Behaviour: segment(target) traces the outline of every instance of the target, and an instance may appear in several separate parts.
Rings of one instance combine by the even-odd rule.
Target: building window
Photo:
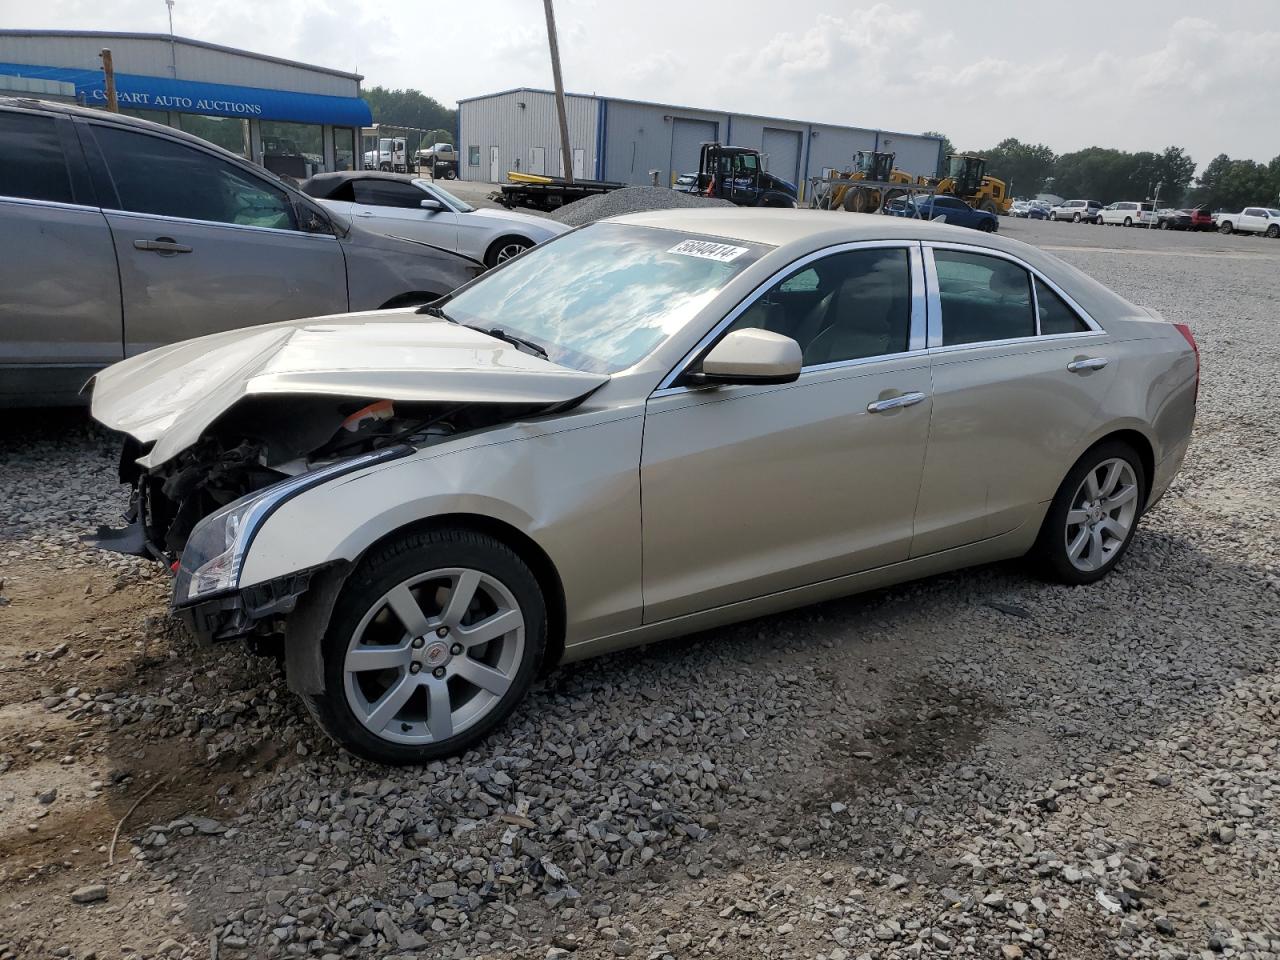
[[[261,163],[269,170],[278,174],[302,180],[327,169],[324,159],[323,128],[318,125],[262,120],[260,124],[262,148]]]
[[[468,166],[480,166],[480,147],[478,146],[468,146]]]
[[[178,114],[178,125],[181,130],[190,133],[246,159],[250,156],[248,120],[241,119],[189,114]]]
[[[118,112],[122,114],[146,120],[164,125],[168,125],[169,121],[169,115],[167,111],[161,111],[129,108],[123,107]]]
[[[351,128],[335,127],[333,133],[334,139],[335,169],[341,171],[355,169],[355,130]]]

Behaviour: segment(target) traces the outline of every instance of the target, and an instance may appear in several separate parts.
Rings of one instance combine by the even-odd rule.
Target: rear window
[[[53,118],[25,113],[0,112],[0,195],[27,199],[74,203],[68,170]]]
[[[1149,202],[1144,202],[1140,204],[1141,210],[1146,211],[1154,211],[1154,204]]]

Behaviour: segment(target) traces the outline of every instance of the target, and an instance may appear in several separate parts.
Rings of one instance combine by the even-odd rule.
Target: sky
[[[566,90],[906,132],[942,131],[962,150],[988,148],[1006,137],[1047,144],[1059,153],[1096,145],[1143,151],[1183,145],[1201,168],[1218,153],[1266,162],[1280,151],[1280,0],[903,0],[899,2],[738,0],[708,4],[674,0],[555,0]],[[541,0],[473,0],[440,4],[346,0],[175,0],[174,25],[176,34],[361,73],[366,86],[414,87],[452,107],[456,100],[518,86],[552,86]],[[25,0],[0,0],[0,27],[167,31],[165,0],[62,0],[41,6]]]

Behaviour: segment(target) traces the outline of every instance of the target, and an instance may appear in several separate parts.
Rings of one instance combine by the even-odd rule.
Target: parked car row
[[[1041,220],[1048,219],[1052,205],[1042,200],[1017,200],[1012,203],[1009,215],[1016,218],[1037,219]]]
[[[0,98],[0,218],[6,243],[0,262],[0,406],[74,403],[87,379],[101,367],[157,346],[239,325],[430,302],[530,246],[569,229],[549,220],[500,211],[473,209],[427,181],[370,171],[316,176],[299,190],[264,169],[209,143],[170,127],[99,110],[26,99]]]
[[[1247,207],[1238,213],[1220,213],[1214,215],[1214,221],[1220,233],[1229,234],[1236,232],[1260,234],[1273,239],[1280,236],[1280,209],[1260,207]]]

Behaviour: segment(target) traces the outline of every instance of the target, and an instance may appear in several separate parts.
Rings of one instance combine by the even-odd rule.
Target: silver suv
[[[320,205],[265,170],[193,136],[151,122],[90,109],[26,99],[0,98],[0,218],[5,242],[0,277],[0,407],[76,403],[83,383],[100,368],[158,346],[231,328],[306,317],[427,302],[451,291],[484,270],[479,262],[425,244],[372,234]]]
[[[1093,223],[1097,222],[1102,206],[1099,201],[1078,199],[1065,201],[1050,208],[1049,215],[1049,220],[1069,220],[1076,223],[1083,222]]]

